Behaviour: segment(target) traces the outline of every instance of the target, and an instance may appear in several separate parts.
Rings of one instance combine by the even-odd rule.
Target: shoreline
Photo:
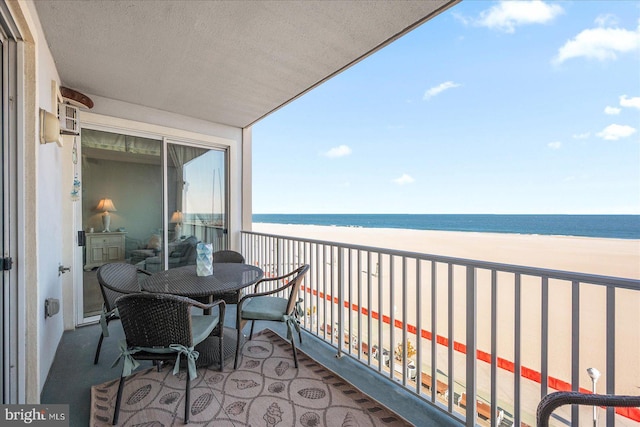
[[[640,239],[640,214],[254,214],[252,223],[276,223],[288,225],[307,225],[348,227],[410,229],[418,231],[438,231],[481,232],[503,234],[515,234],[559,236],[563,235],[581,237],[626,239],[635,240]]]
[[[640,239],[604,238],[558,235],[497,233],[473,231],[456,231],[422,230],[391,228],[373,228],[349,226],[333,226],[267,223],[253,223],[253,230],[257,232],[324,241],[350,244],[482,261],[583,273],[640,280]]]
[[[532,236],[560,238],[609,240],[630,241],[635,241],[640,243],[640,239],[636,238],[582,236],[578,235],[552,234],[530,233],[501,232],[495,231],[458,230],[445,230],[419,229],[395,227],[369,227],[357,225],[330,225],[308,224],[282,223],[252,222],[252,225],[261,228],[264,226],[302,227],[316,228],[329,228],[333,229],[337,228],[352,229],[377,230],[381,230],[389,232],[394,231],[401,230],[409,232],[422,232],[445,233],[455,233],[476,234],[502,236],[506,235],[521,236]]]

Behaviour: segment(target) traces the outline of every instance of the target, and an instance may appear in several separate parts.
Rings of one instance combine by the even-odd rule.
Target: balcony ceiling
[[[238,127],[250,125],[455,4],[460,0],[380,1],[110,1],[64,1],[36,0],[35,5],[63,85],[82,92]]]

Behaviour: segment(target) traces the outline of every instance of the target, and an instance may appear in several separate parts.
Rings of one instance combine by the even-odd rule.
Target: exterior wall
[[[60,83],[60,78],[40,25],[34,5],[31,1],[7,2],[23,36],[23,76],[21,92],[22,124],[19,134],[25,137],[19,140],[18,165],[20,175],[17,198],[20,202],[18,218],[18,289],[24,289],[24,306],[17,309],[25,314],[19,320],[24,326],[25,336],[18,337],[25,356],[25,366],[19,367],[24,373],[24,402],[37,404],[64,329],[72,329],[75,325],[75,285],[83,267],[77,263],[79,250],[76,243],[76,230],[82,229],[76,203],[71,201],[70,194],[73,177],[73,165],[71,157],[73,138],[66,137],[62,149],[55,144],[39,144],[39,107],[55,113],[55,86],[52,82]],[[138,129],[180,139],[202,140],[203,135],[209,140],[220,142],[222,137],[229,146],[230,219],[231,246],[238,248],[242,214],[241,180],[242,176],[242,129],[234,128],[88,94],[96,104],[91,113],[82,112],[81,119],[108,126]],[[44,302],[48,297],[61,300],[61,313],[46,319],[44,315]],[[58,264],[71,267],[72,274],[58,275]]]
[[[252,127],[243,129],[242,139],[243,137],[242,168],[242,183],[243,193],[242,191],[243,206],[241,230],[248,231],[252,231],[252,211],[253,213],[252,204]]]
[[[46,43],[32,2],[10,2],[10,8],[24,38],[23,51],[23,77],[20,95],[22,111],[22,128],[18,132],[24,137],[18,141],[18,167],[20,176],[17,197],[20,202],[18,223],[18,288],[25,291],[24,318],[19,318],[19,322],[24,323],[25,337],[18,337],[20,346],[25,348],[24,385],[18,385],[24,389],[24,401],[31,403],[39,403],[39,396],[63,331],[62,315],[58,315],[44,320],[44,302],[46,298],[62,299],[61,281],[57,273],[63,250],[61,225],[63,221],[62,201],[60,195],[62,175],[62,150],[55,144],[40,145],[39,140],[39,108],[55,112],[52,100],[52,81],[59,82],[59,78],[53,59]]]
[[[55,351],[63,333],[63,319],[61,314],[45,319],[44,310],[45,299],[53,298],[63,302],[62,293],[62,278],[58,274],[58,266],[64,262],[64,231],[68,222],[63,213],[66,208],[65,204],[70,204],[69,198],[60,197],[63,186],[62,182],[63,168],[65,167],[64,152],[56,143],[41,144],[35,140],[38,159],[38,167],[31,171],[36,174],[36,199],[38,270],[38,294],[35,310],[38,321],[38,342],[40,358],[39,369],[40,376],[39,383],[40,389],[44,384],[50,367],[55,356]],[[37,55],[37,76],[38,106],[50,112],[57,113],[57,107],[52,100],[52,79],[58,84],[60,80],[52,57],[46,43],[36,41]],[[39,36],[39,40],[45,39]]]

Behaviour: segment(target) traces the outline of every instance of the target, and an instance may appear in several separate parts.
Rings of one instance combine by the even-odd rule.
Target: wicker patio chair
[[[220,250],[213,253],[213,263],[245,263],[245,258],[241,253],[231,250]]]
[[[302,341],[298,317],[302,314],[299,304],[302,300],[297,297],[303,278],[309,269],[309,265],[304,265],[283,276],[262,279],[256,283],[253,293],[245,295],[237,303],[237,345],[234,366],[236,370],[242,342],[242,329],[247,320],[251,322],[249,341],[252,337],[255,320],[277,321],[287,323],[287,337],[291,342],[293,352],[295,367],[298,368],[298,362],[293,329],[297,330],[300,342]],[[289,292],[288,297],[277,296],[274,294],[285,295]],[[268,290],[258,292],[261,287]]]
[[[173,373],[179,373],[181,356],[185,356],[188,373],[186,380],[184,421],[188,424],[190,409],[190,381],[196,377],[196,361],[200,353],[193,348],[206,339],[218,327],[219,354],[223,354],[223,327],[226,304],[221,299],[210,304],[202,304],[189,298],[169,294],[149,293],[138,293],[119,297],[116,301],[126,339],[121,342],[121,355],[114,365],[118,363],[120,358],[124,359],[122,375],[120,379],[113,419],[113,424],[117,424],[125,379],[138,365],[137,360],[151,360],[159,366],[158,361],[175,361]],[[219,306],[218,314],[198,315],[191,315],[192,306],[210,311],[214,306]],[[224,369],[224,363],[220,362],[220,371]]]
[[[640,407],[640,396],[610,395],[591,394],[576,392],[567,392],[562,391],[549,394],[542,399],[538,405],[536,414],[537,424],[538,427],[549,427],[549,419],[553,411],[561,406],[572,404],[594,406],[617,407]]]
[[[231,250],[220,250],[213,253],[212,259],[215,269],[215,263],[245,263],[245,258],[241,253]],[[223,299],[227,304],[237,304],[239,298],[240,292],[230,292],[218,296]]]
[[[134,265],[125,263],[108,263],[99,267],[97,273],[97,278],[103,299],[103,307],[100,317],[101,333],[96,350],[94,360],[94,364],[98,364],[102,344],[105,337],[109,337],[109,331],[108,326],[109,322],[119,318],[115,305],[115,300],[122,295],[141,292],[138,278],[138,274],[151,275],[146,271],[138,268]]]

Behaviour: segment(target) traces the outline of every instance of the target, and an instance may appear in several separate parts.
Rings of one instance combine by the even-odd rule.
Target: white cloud
[[[611,14],[603,14],[598,16],[595,20],[596,25],[600,26],[598,27],[617,26],[618,24],[618,19],[615,15]]]
[[[413,183],[415,181],[414,178],[413,178],[407,174],[404,174],[398,178],[394,179],[393,182],[397,184],[402,185]]]
[[[426,91],[423,97],[424,100],[426,100],[441,93],[442,92],[449,89],[461,86],[460,84],[452,82],[453,81],[447,81],[439,85],[431,88]]]
[[[566,42],[559,50],[553,62],[558,64],[572,58],[584,57],[588,59],[595,59],[601,61],[617,59],[619,54],[636,51],[640,48],[640,27],[634,31],[620,28],[600,28],[586,29],[581,32],[574,38]]]
[[[586,133],[577,134],[573,134],[572,137],[574,139],[586,139],[590,137],[590,132],[584,132]]]
[[[562,146],[562,142],[558,141],[554,141],[556,142],[551,142],[547,144],[548,147],[552,149],[557,150],[561,148]]]
[[[619,97],[620,101],[620,105],[624,107],[627,107],[636,108],[640,109],[640,97],[636,97],[628,98],[627,95],[623,95]]]
[[[608,106],[604,108],[604,113],[608,115],[616,115],[620,113],[622,109],[615,107]]]
[[[503,1],[487,10],[483,11],[475,22],[478,25],[511,33],[515,32],[515,27],[530,24],[543,24],[551,21],[557,16],[563,13],[563,8],[558,5],[549,5],[539,0],[531,1]]]
[[[630,126],[626,125],[611,124],[602,131],[597,134],[600,138],[607,140],[616,140],[628,137],[635,133],[636,129]]]
[[[351,148],[345,145],[340,145],[340,146],[332,148],[324,154],[326,157],[333,158],[343,157],[351,154],[352,152]]]

